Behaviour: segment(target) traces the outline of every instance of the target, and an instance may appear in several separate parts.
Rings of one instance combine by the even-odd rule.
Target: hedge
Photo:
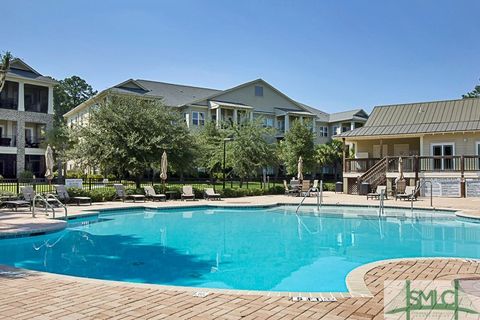
[[[284,188],[281,186],[276,186],[266,189],[255,188],[245,189],[234,189],[228,188],[218,191],[223,198],[231,198],[249,196],[255,196],[279,194],[284,194]],[[70,197],[85,196],[91,198],[93,202],[101,202],[114,200],[116,193],[114,189],[98,189],[86,190],[78,188],[69,188],[68,190]],[[180,195],[182,191],[182,186],[176,185],[165,187],[162,185],[155,185],[154,189],[156,193],[163,193],[166,191],[177,191]],[[204,189],[202,188],[193,187],[194,194],[196,199],[204,199]],[[126,188],[126,194],[144,194],[144,189]]]

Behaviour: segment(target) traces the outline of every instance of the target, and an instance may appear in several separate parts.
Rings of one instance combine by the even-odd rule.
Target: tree
[[[315,151],[315,158],[317,162],[321,167],[330,166],[334,167],[335,177],[337,177],[339,164],[341,164],[343,159],[343,143],[337,140],[333,140],[325,144],[318,145]]]
[[[463,100],[464,99],[473,98],[479,98],[480,96],[480,85],[476,85],[474,89],[466,94],[462,95]]]
[[[251,176],[255,176],[261,169],[271,164],[274,157],[273,133],[270,128],[265,128],[260,119],[253,122],[248,122],[240,124],[228,124],[222,125],[219,129],[214,122],[207,123],[204,128],[197,133],[197,143],[200,147],[198,155],[199,162],[197,163],[202,167],[207,168],[211,176],[222,171],[223,167],[223,146],[225,137],[232,140],[226,144],[226,166],[232,170],[232,173],[239,177],[242,181]]]
[[[60,81],[54,88],[54,120],[63,124],[64,120],[63,115],[77,106],[94,96],[98,92],[93,90],[92,86],[88,84],[85,80],[77,76],[73,76]]]
[[[57,164],[59,175],[62,178],[62,172],[63,162],[66,161],[67,155],[67,151],[71,143],[69,136],[67,127],[63,115],[77,106],[94,96],[97,92],[83,79],[77,76],[73,76],[62,80],[60,80],[53,90],[54,102],[54,120],[53,129],[47,133],[47,141],[54,149],[58,163]]]
[[[132,96],[111,96],[99,103],[99,107],[91,111],[88,125],[80,127],[73,131],[73,137],[75,144],[70,154],[73,160],[84,165],[95,166],[106,169],[114,169],[118,172],[125,172],[136,179],[137,187],[140,187],[140,180],[146,170],[160,167],[160,160],[164,149],[168,155],[170,169],[179,170],[190,166],[191,158],[194,153],[194,142],[180,113],[173,109],[165,107],[158,101],[148,100]]]
[[[280,142],[278,152],[279,157],[285,166],[287,173],[291,175],[297,174],[299,157],[301,156],[303,160],[304,170],[307,172],[312,170],[315,166],[315,161],[314,157],[315,153],[314,142],[314,135],[310,127],[298,121],[294,121],[288,132],[286,132],[284,139]]]
[[[271,128],[264,127],[260,118],[259,120],[240,124],[234,124],[231,128],[233,140],[229,145],[229,149],[231,154],[230,161],[233,171],[240,179],[241,187],[244,179],[255,175],[263,168],[273,163],[274,155],[274,146],[272,143],[273,133]]]
[[[3,54],[4,55],[0,54],[0,92],[2,91],[5,83],[6,76],[10,68],[11,61],[13,60],[13,57],[11,53],[7,51]]]
[[[231,135],[231,132],[227,130],[218,128],[215,122],[208,121],[203,128],[196,132],[195,136],[196,140],[196,144],[198,147],[197,162],[200,167],[207,169],[211,178],[217,173],[221,172],[223,167],[223,140]],[[227,151],[227,159],[231,159],[230,147]]]

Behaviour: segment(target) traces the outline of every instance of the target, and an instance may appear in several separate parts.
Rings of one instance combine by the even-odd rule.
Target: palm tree
[[[11,61],[13,60],[13,57],[11,53],[7,51],[2,56],[0,53],[0,93],[4,87],[6,76],[10,68]]]
[[[322,167],[327,166],[331,166],[334,168],[335,178],[337,178],[338,174],[338,167],[342,160],[343,154],[343,145],[341,141],[334,140],[325,144],[319,145],[316,150],[316,160],[318,164]]]

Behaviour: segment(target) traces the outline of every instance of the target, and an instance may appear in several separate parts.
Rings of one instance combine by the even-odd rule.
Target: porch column
[[[234,124],[238,124],[238,113],[237,109],[233,109],[233,120]]]
[[[53,101],[53,87],[49,87],[48,90],[48,114],[54,114]]]
[[[18,90],[19,95],[18,100],[18,111],[25,111],[24,96],[24,84],[23,82],[19,82],[19,92]]]
[[[253,122],[254,118],[254,115],[253,110],[249,112],[250,121]]]
[[[345,171],[346,165],[346,145],[345,138],[342,138],[342,144],[343,142],[342,149],[342,157],[343,159],[342,164],[343,162],[342,167],[342,171]]]
[[[384,156],[383,153],[383,139],[380,139],[380,157],[382,160]]]
[[[17,169],[16,167],[16,172],[17,178],[19,177],[20,173],[24,171],[25,169],[25,121],[23,116],[22,116],[17,119],[17,125],[16,140],[17,146],[16,163]]]
[[[220,127],[221,121],[221,111],[220,107],[217,107],[216,112],[216,126],[219,127]]]
[[[423,136],[420,136],[420,141],[419,152],[420,154],[418,155],[423,156],[428,154],[424,154],[424,150],[423,141],[424,143],[423,138]]]
[[[352,121],[350,125],[350,130],[354,130],[355,128],[355,122]]]
[[[303,116],[300,116],[300,123],[303,124]]]
[[[311,119],[312,123],[312,132],[315,133],[316,133],[316,122],[314,118]]]
[[[285,131],[286,133],[289,129],[289,115],[287,114],[286,113],[284,123]]]

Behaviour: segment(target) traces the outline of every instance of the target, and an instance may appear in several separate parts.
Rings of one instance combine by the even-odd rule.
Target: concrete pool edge
[[[371,298],[375,296],[367,286],[365,279],[368,272],[378,267],[385,267],[391,264],[402,262],[409,262],[438,260],[442,260],[480,263],[480,259],[475,259],[448,257],[420,257],[416,258],[400,258],[381,260],[365,264],[354,269],[347,276],[345,281],[349,292],[300,292],[249,290],[208,288],[156,284],[127,282],[115,280],[109,280],[67,275],[33,270],[14,267],[6,265],[0,265],[0,274],[10,275],[14,277],[32,276],[39,275],[48,279],[69,280],[82,284],[97,284],[103,286],[119,286],[132,288],[151,289],[159,289],[167,291],[171,291],[187,293],[196,296],[196,294],[216,294],[233,295],[252,296],[281,297],[290,298],[295,297],[318,298],[326,300],[334,298],[336,299],[355,298]]]
[[[350,294],[354,297],[374,297],[373,293],[368,288],[365,282],[365,277],[367,273],[375,268],[388,265],[394,263],[412,261],[437,260],[448,260],[471,261],[480,262],[480,259],[475,259],[455,257],[418,257],[416,258],[398,258],[381,260],[365,264],[358,267],[349,272],[346,277],[346,284]]]
[[[183,204],[175,203],[169,203],[161,206],[153,202],[148,205],[143,204],[129,207],[128,203],[118,207],[109,207],[93,209],[85,207],[78,212],[69,215],[67,221],[79,218],[98,215],[104,212],[119,210],[144,209],[166,210],[171,209],[183,209],[203,207],[218,208],[271,208],[277,206],[283,206],[294,207],[299,204],[293,203],[283,202],[269,202],[261,204],[235,203],[188,203]],[[10,230],[6,229],[0,230],[0,239],[33,236],[37,234],[58,232],[64,230],[67,226],[63,217],[56,219],[34,218],[32,220],[40,221],[37,228],[37,223],[30,221],[23,230]],[[430,211],[449,212],[454,213],[456,217],[468,219],[475,221],[480,221],[480,215],[471,214],[462,210],[449,208],[442,208],[416,207],[415,211]],[[378,208],[378,205],[329,203],[322,206],[331,207],[333,206],[342,207]],[[388,205],[384,208],[395,209],[401,209],[405,210],[409,207]],[[46,220],[58,222],[47,228],[42,223]],[[314,207],[317,205],[308,203],[303,205],[307,207]]]

